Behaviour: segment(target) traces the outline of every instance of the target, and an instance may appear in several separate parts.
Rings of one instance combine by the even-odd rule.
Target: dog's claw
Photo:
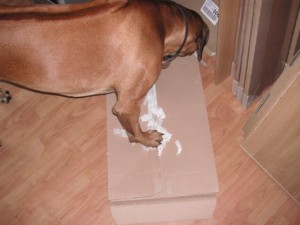
[[[158,147],[161,143],[163,139],[162,136],[163,134],[155,130],[148,130],[150,131],[143,132],[142,135],[135,137],[133,136],[130,138],[129,139],[130,142],[137,142],[142,144],[147,147]]]
[[[3,103],[8,104],[12,98],[9,91],[5,90],[1,90],[0,88],[0,102]]]

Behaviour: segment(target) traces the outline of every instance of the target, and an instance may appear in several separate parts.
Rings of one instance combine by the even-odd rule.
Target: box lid
[[[172,140],[166,145],[160,157],[156,150],[145,151],[140,143],[133,145],[129,143],[127,138],[114,134],[114,128],[122,128],[116,117],[111,114],[111,109],[115,103],[116,99],[115,95],[111,94],[107,96],[107,116],[108,120],[107,124],[108,152],[108,184],[109,200],[112,202],[168,198],[192,196],[207,195],[218,192],[218,184],[214,160],[205,102],[204,99],[198,63],[195,56],[176,59],[177,63],[162,71],[159,79],[156,85],[158,105],[163,108],[166,116],[162,126],[166,128],[172,135]],[[181,154],[177,155],[178,149],[175,143],[176,139],[180,141],[182,148]],[[143,104],[141,114],[146,113],[147,107]],[[144,130],[146,125],[142,125]]]

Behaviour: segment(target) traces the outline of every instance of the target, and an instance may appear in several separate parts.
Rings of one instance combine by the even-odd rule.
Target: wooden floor
[[[10,90],[13,96],[12,102],[7,105],[0,105],[0,136],[3,146],[0,150],[0,225],[111,225],[115,224],[110,213],[107,198],[106,126],[105,96],[77,99],[73,99],[39,94],[20,89],[0,82],[0,87]],[[201,67],[201,71],[208,112],[217,169],[221,190],[217,197],[217,205],[213,218],[208,220],[179,223],[163,223],[159,225],[300,225],[300,207],[296,205],[282,189],[257,166],[239,146],[242,140],[241,129],[254,109],[255,105],[246,111],[241,108],[231,93],[230,79],[218,86],[214,85],[212,75],[214,71],[213,59],[209,59],[209,68]]]

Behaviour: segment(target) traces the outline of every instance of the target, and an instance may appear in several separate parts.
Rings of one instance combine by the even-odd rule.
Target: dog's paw
[[[9,91],[4,90],[0,89],[0,102],[3,103],[8,104],[12,98],[9,92]]]
[[[161,143],[163,139],[163,134],[155,130],[148,130],[150,131],[143,132],[142,135],[141,135],[137,137],[131,136],[130,135],[129,140],[131,143],[135,142],[140,143],[147,147],[158,147]]]

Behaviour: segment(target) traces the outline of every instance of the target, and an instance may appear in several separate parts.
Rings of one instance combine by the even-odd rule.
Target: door
[[[286,1],[278,0],[248,0],[241,3],[241,12],[239,20],[239,27],[237,33],[236,47],[232,70],[233,82],[233,92],[239,101],[245,108],[267,87],[274,83],[282,72],[287,61],[292,40],[299,11],[299,0],[290,0]]]

